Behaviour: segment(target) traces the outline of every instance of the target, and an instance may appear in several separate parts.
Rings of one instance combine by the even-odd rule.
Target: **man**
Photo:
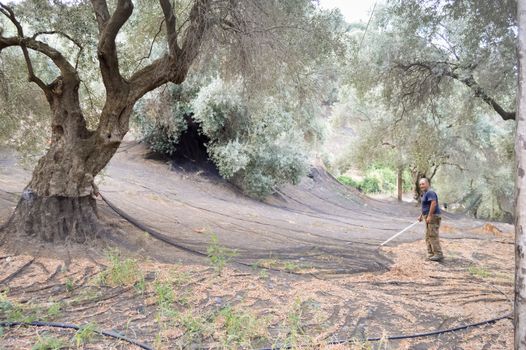
[[[422,213],[418,219],[420,221],[425,220],[426,226],[426,242],[428,253],[428,259],[432,261],[441,261],[443,258],[443,254],[439,240],[439,228],[441,221],[441,210],[439,206],[437,194],[430,188],[430,184],[428,178],[421,178],[419,181],[419,187],[422,193],[421,204],[422,202]]]

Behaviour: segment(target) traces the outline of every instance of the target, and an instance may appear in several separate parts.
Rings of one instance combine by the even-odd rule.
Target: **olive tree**
[[[426,1],[412,0],[388,1],[386,6],[379,10],[371,31],[366,34],[370,40],[380,40],[374,45],[370,46],[361,53],[372,55],[372,59],[363,63],[377,68],[368,73],[368,79],[381,75],[385,96],[401,114],[408,110],[426,108],[431,111],[436,107],[436,101],[438,97],[461,91],[467,96],[466,101],[481,104],[505,120],[515,119],[516,57],[516,1],[482,2],[475,0],[462,1],[458,0],[449,1],[439,0]],[[457,109],[462,109],[464,105],[459,105]]]
[[[50,143],[45,155],[38,161],[30,181],[23,193],[10,223],[18,232],[48,241],[68,239],[81,242],[91,239],[101,228],[97,215],[95,200],[90,195],[93,179],[111,159],[128,131],[131,113],[136,102],[147,93],[169,82],[179,84],[185,80],[191,67],[205,48],[213,55],[214,49],[222,44],[230,47],[231,57],[243,57],[243,66],[252,67],[255,57],[272,57],[272,47],[288,45],[286,43],[272,42],[274,30],[289,30],[280,14],[293,15],[298,8],[313,5],[308,1],[275,2],[216,0],[172,1],[160,0],[154,7],[152,1],[119,0],[109,3],[105,0],[50,2],[34,0],[15,5],[0,2],[0,11],[5,18],[0,31],[0,52],[15,48],[23,54],[29,80],[41,90],[50,108],[51,128]],[[92,90],[103,91],[101,108],[86,106],[81,92],[86,81],[92,82]],[[50,80],[43,76],[35,62],[35,56],[45,57],[55,75]],[[133,29],[152,20],[157,19],[157,25],[151,27],[148,36]],[[142,38],[152,42],[146,54],[136,52],[138,40]],[[83,70],[82,57],[97,63],[97,72]],[[74,23],[65,24],[56,13],[66,14]],[[88,124],[90,113],[95,121]],[[141,57],[133,63],[130,58]],[[252,76],[258,76],[254,67]],[[46,29],[35,31],[39,26]]]

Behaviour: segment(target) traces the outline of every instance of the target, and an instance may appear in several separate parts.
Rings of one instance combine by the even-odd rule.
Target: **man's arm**
[[[427,223],[430,223],[431,219],[433,216],[436,210],[437,201],[435,200],[431,200],[430,208],[429,213],[426,220]]]
[[[424,217],[424,215],[422,211],[419,217],[418,216],[418,220],[420,223],[423,219]],[[424,199],[425,193],[424,194],[424,195],[420,197],[420,201],[422,205]]]

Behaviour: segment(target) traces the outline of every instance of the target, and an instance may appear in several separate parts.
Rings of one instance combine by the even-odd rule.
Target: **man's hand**
[[[420,222],[423,220],[423,217],[424,216],[420,215],[417,220]]]
[[[426,223],[429,224],[431,222],[432,216],[430,215],[428,215],[426,219]]]

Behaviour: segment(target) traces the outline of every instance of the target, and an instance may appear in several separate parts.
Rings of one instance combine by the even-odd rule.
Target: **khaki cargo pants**
[[[426,224],[426,232],[425,236],[427,248],[429,256],[443,257],[443,253],[440,245],[439,238],[439,229],[441,221],[441,217],[436,215],[433,216],[430,223],[427,223],[425,220],[427,219],[427,215],[424,215],[424,221]]]

